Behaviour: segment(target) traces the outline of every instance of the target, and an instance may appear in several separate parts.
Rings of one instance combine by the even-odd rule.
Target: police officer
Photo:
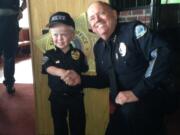
[[[83,85],[86,87],[110,87],[110,92],[113,102],[116,102],[117,107],[110,120],[106,131],[106,135],[166,135],[165,128],[163,121],[164,112],[163,109],[164,97],[167,95],[166,90],[161,87],[166,79],[169,78],[170,52],[166,43],[153,33],[143,24],[137,21],[125,23],[117,23],[117,13],[105,2],[98,1],[92,3],[88,8],[87,12],[88,20],[92,29],[100,38],[96,43],[94,47],[94,51],[96,67],[97,76],[82,76],[81,80]],[[79,79],[73,71],[67,76],[73,76]],[[67,81],[65,76],[65,80],[69,85],[73,85],[73,82]]]
[[[48,26],[49,26],[52,39],[52,44],[56,48],[46,51],[44,54],[44,62],[42,65],[42,69],[43,73],[48,73],[48,84],[51,90],[51,93],[49,99],[51,103],[51,111],[53,119],[54,127],[54,135],[68,135],[68,122],[69,124],[70,134],[73,135],[85,135],[85,114],[83,94],[82,90],[82,86],[78,84],[78,85],[72,87],[67,85],[63,80],[63,74],[69,70],[75,70],[79,74],[88,70],[87,60],[86,62],[85,56],[81,50],[72,47],[70,43],[74,37],[75,28],[75,24],[73,20],[68,13],[64,12],[56,12],[50,17]],[[69,122],[67,120],[67,116],[69,116]]]
[[[14,84],[15,80],[14,76],[15,68],[15,57],[18,45],[19,32],[18,19],[20,19],[22,16],[22,12],[26,7],[26,2],[27,1],[23,0],[21,7],[19,7],[20,3],[19,2],[21,1],[17,0],[1,0],[0,3],[0,54],[3,55],[4,59],[4,80],[3,82],[6,87],[6,89],[9,94],[13,94],[15,91]]]

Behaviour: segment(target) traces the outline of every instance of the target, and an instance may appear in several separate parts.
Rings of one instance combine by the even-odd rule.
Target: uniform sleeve
[[[81,53],[81,72],[87,72],[89,68],[87,61],[87,59],[85,55],[83,54],[85,53]]]
[[[85,88],[99,88],[97,89],[107,88],[109,86],[107,78],[101,78],[100,76],[96,75],[92,76],[94,75],[90,76],[92,75],[83,75],[81,76],[82,82],[82,86]]]
[[[47,69],[49,66],[53,66],[53,63],[50,58],[48,54],[49,53],[44,53],[42,59],[42,66],[41,73],[43,74],[47,74]]]
[[[108,76],[107,76],[101,72],[97,63],[98,63],[97,59],[96,59],[98,54],[98,50],[95,46],[94,48],[95,61],[96,69],[96,75],[82,75],[81,80],[82,78],[82,84],[84,88],[99,88],[99,89],[108,87],[109,85],[109,81]]]
[[[169,72],[170,58],[171,51],[170,51],[166,42],[159,38],[157,34],[154,34],[149,31],[147,27],[142,24],[139,24],[134,27],[134,40],[139,49],[142,53],[149,64],[143,77],[142,78],[133,89],[134,94],[138,97],[141,98],[143,98],[148,94],[152,92],[158,87],[159,87],[160,82],[167,78],[168,72]]]

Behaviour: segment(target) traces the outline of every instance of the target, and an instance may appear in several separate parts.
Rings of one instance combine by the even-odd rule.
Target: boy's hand
[[[61,78],[63,80],[64,80],[67,85],[73,86],[77,85],[81,83],[81,79],[79,74],[78,74],[73,70],[67,70]]]

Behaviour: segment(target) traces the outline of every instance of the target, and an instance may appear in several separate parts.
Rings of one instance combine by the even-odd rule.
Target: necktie
[[[115,99],[118,93],[118,90],[116,77],[114,68],[113,64],[112,55],[113,57],[112,50],[112,46],[111,42],[109,42],[105,44],[106,48],[107,58],[107,60],[109,64],[108,72],[110,87],[110,97],[113,103],[115,103]]]

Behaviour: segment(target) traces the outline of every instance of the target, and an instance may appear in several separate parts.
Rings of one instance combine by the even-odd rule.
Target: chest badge
[[[77,60],[80,58],[80,54],[79,51],[71,51],[71,55],[72,59]]]
[[[127,49],[127,48],[124,42],[121,42],[119,45],[119,52],[122,57],[124,57],[126,55]]]

